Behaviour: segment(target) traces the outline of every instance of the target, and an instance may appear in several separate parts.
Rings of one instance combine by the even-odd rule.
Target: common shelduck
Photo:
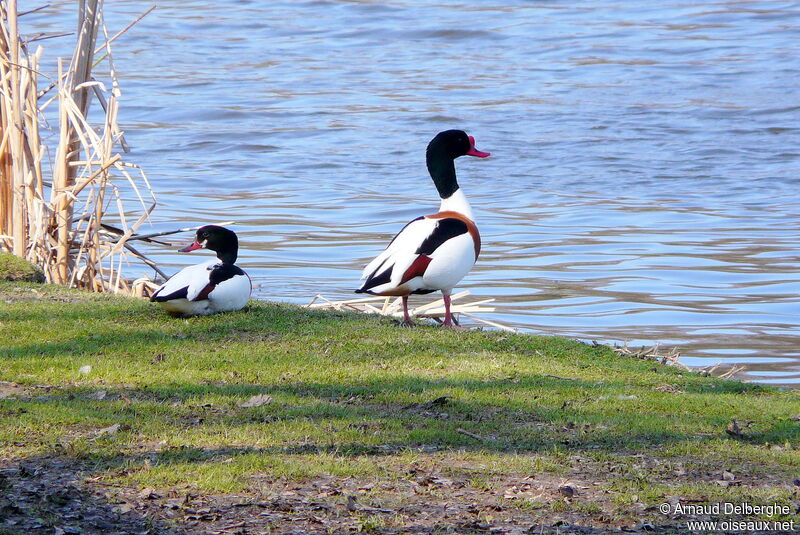
[[[457,183],[454,160],[460,156],[467,155],[484,158],[491,154],[476,149],[474,138],[459,130],[449,130],[438,133],[428,145],[426,153],[427,168],[441,198],[440,212],[417,218],[406,225],[393,239],[385,250],[366,266],[362,273],[363,285],[355,292],[386,296],[402,296],[405,324],[412,324],[408,311],[408,295],[413,294],[427,294],[438,290],[442,292],[445,306],[444,326],[454,327],[450,309],[450,295],[454,287],[472,268],[480,253],[481,241],[469,203]]]
[[[205,315],[226,311],[238,310],[244,307],[250,298],[252,287],[249,276],[240,268],[234,264],[238,254],[238,238],[234,232],[223,227],[212,225],[206,225],[197,230],[195,241],[178,252],[189,252],[204,247],[217,253],[216,259],[182,269],[161,286],[149,299],[153,302],[157,302],[171,314],[187,316]]]

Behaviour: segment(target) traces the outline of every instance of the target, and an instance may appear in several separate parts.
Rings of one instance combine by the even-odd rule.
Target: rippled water
[[[534,332],[593,339],[680,346],[689,365],[746,364],[745,379],[798,386],[800,379],[800,78],[800,7],[797,2],[753,1],[660,2],[391,0],[315,1],[167,1],[118,42],[114,55],[124,94],[122,121],[136,162],[145,167],[159,194],[154,230],[235,218],[242,241],[240,263],[252,276],[261,297],[302,303],[317,293],[344,299],[357,285],[361,268],[408,219],[436,210],[439,201],[424,167],[424,148],[434,133],[447,128],[466,129],[492,157],[486,160],[461,158],[457,163],[461,185],[472,202],[484,241],[482,258],[460,287],[498,300],[497,312],[485,316]],[[58,2],[22,22],[38,31],[74,28],[74,2]],[[111,32],[122,27],[149,6],[145,1],[117,0],[105,6]],[[153,256],[172,270],[197,259],[154,248]],[[50,53],[71,43],[68,38],[43,42]]]

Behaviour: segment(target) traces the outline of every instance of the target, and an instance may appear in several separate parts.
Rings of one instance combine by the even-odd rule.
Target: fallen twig
[[[742,371],[746,368],[743,366],[733,366],[727,371],[719,375],[718,377],[723,378],[729,378],[733,376],[741,371]]]
[[[463,429],[459,428],[455,430],[458,433],[479,441],[482,442],[487,442],[487,439],[476,434]]]
[[[579,380],[577,378],[569,377],[564,377],[551,374],[545,374],[542,376],[547,377],[563,380],[571,381],[575,381]]]

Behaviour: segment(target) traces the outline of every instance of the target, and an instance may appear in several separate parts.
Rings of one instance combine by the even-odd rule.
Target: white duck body
[[[153,300],[157,302],[168,312],[188,316],[213,314],[219,312],[239,310],[247,304],[251,294],[251,282],[248,276],[243,272],[217,284],[207,293],[207,297],[202,298],[201,294],[211,284],[210,276],[214,268],[221,265],[219,259],[213,259],[206,262],[184,268],[172,277],[154,293]],[[168,298],[163,301],[159,298]]]
[[[404,227],[383,252],[365,267],[361,277],[366,280],[365,291],[377,295],[406,295],[416,293],[427,293],[439,290],[448,295],[473,267],[480,251],[480,237],[472,217],[472,211],[460,188],[447,199],[443,199],[438,213],[416,219]],[[366,288],[370,282],[385,281],[380,284]]]
[[[217,252],[218,258],[184,268],[168,280],[151,296],[150,300],[159,303],[168,313],[186,316],[205,315],[221,312],[238,310],[244,307],[250,298],[252,287],[249,276],[240,268],[234,264],[238,249],[238,240],[234,232],[222,227],[210,225],[198,229],[196,242],[180,250],[186,252],[205,247]]]

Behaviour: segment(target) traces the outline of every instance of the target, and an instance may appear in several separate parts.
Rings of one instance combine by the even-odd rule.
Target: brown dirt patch
[[[114,534],[124,535],[153,534],[319,534],[338,533],[437,534],[441,533],[524,534],[530,533],[601,534],[651,528],[641,522],[607,513],[608,505],[592,480],[577,478],[567,480],[548,475],[518,478],[494,478],[477,483],[462,477],[450,477],[435,469],[412,466],[397,479],[322,477],[300,482],[254,476],[250,491],[244,495],[202,495],[188,486],[167,491],[121,487],[103,482],[101,476],[86,476],[88,467],[66,457],[49,456],[14,464],[0,464],[0,533],[25,535]],[[676,532],[679,526],[668,523],[657,526],[660,533]],[[565,511],[553,513],[552,504],[560,505]],[[596,503],[591,510],[586,505]]]

